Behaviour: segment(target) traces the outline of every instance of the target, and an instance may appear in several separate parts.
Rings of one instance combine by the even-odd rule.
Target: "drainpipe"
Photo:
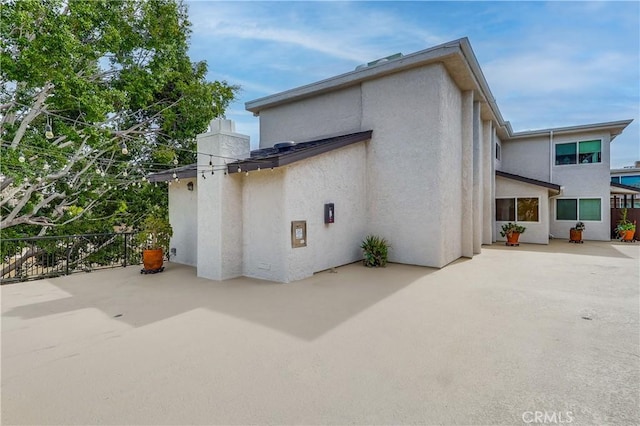
[[[552,170],[553,166],[553,156],[554,158],[553,151],[553,130],[550,130],[549,144],[550,154],[549,161],[550,159],[549,168],[549,182],[553,182]]]

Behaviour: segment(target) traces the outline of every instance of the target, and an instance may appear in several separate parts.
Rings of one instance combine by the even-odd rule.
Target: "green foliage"
[[[580,231],[584,231],[586,228],[585,224],[582,222],[577,222],[575,226],[576,227],[570,228],[573,230]]]
[[[518,225],[519,224],[508,222],[510,223],[504,224],[502,226],[502,230],[500,233],[502,237],[505,237],[511,234],[516,233],[520,234],[524,233],[526,229],[524,226]]]
[[[0,202],[2,217],[2,237],[43,235],[47,229],[51,235],[110,231],[113,225],[126,224],[134,227],[148,209],[156,205],[167,206],[167,186],[153,187],[141,179],[150,173],[174,167],[173,160],[184,166],[195,161],[195,135],[205,131],[210,120],[222,115],[240,88],[224,82],[207,82],[207,63],[191,61],[188,54],[190,28],[186,7],[180,0],[10,0],[2,3],[0,18],[0,117],[2,198]],[[44,129],[51,125],[54,138],[47,138]],[[120,150],[123,142],[129,150],[126,155]]]
[[[370,235],[365,238],[360,247],[363,251],[364,260],[363,261],[365,266],[370,267],[383,267],[387,265],[388,251],[391,246],[389,244],[384,238],[372,235]]]
[[[636,225],[635,223],[628,220],[628,212],[627,208],[623,208],[621,212],[621,218],[618,222],[616,229],[618,233],[629,231],[635,231],[636,229]]]
[[[159,208],[157,209],[153,209],[145,219],[142,224],[140,231],[136,236],[136,241],[147,249],[162,249],[165,254],[169,252],[169,247],[170,239],[173,234],[172,228],[168,220],[166,212]]]

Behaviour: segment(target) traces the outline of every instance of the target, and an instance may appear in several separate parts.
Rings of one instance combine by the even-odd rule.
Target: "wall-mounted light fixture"
[[[189,182],[187,185],[188,192],[189,191],[193,191],[194,187],[194,186],[193,182]]]

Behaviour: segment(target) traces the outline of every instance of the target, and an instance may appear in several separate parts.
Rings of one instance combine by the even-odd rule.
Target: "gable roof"
[[[559,185],[543,181],[526,177],[505,172],[496,170],[494,175],[501,177],[521,182],[533,185],[544,187],[555,192],[560,193],[561,191],[561,186]]]
[[[227,167],[228,173],[235,173],[283,166],[355,143],[371,139],[372,134],[372,130],[364,131],[310,141],[299,143],[279,149],[275,147],[265,148],[257,150],[251,151],[249,158],[229,163]]]

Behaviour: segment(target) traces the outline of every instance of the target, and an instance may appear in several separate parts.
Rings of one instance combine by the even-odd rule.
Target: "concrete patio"
[[[218,282],[196,278],[195,269],[170,263],[163,274],[141,275],[136,267],[2,286],[2,424],[531,424],[536,412],[575,424],[640,424],[639,244],[593,242],[577,245],[555,240],[549,246],[523,245],[512,249],[496,243],[471,260],[461,260],[441,270],[392,264],[384,269],[367,269],[356,263],[291,284],[277,284],[244,278]]]

